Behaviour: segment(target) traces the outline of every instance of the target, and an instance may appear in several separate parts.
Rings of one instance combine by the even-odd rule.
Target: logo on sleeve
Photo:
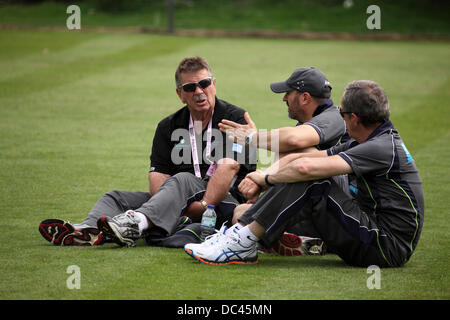
[[[406,147],[406,146],[402,141],[401,145],[406,155],[408,163],[413,161],[413,159],[410,153]]]

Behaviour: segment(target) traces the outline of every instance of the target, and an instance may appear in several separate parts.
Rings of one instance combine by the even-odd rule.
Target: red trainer
[[[85,246],[100,245],[104,243],[104,238],[102,233],[96,228],[84,225],[73,225],[69,222],[58,219],[46,219],[39,224],[39,231],[44,238],[55,245],[62,246],[74,245],[75,246]]]
[[[313,238],[301,236],[296,235],[291,233],[285,232],[277,242],[273,245],[271,249],[260,251],[267,253],[275,253],[284,256],[316,255],[322,255],[326,253],[326,247],[323,241],[319,238]]]

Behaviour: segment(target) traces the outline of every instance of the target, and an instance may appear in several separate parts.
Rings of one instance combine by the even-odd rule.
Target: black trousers
[[[238,220],[246,225],[255,220],[267,230],[265,236],[261,241],[266,247],[270,247],[288,227],[304,219],[309,219],[320,237],[332,251],[342,258],[349,265],[365,267],[372,265],[376,265],[380,267],[391,267],[400,266],[408,260],[409,256],[405,255],[403,248],[399,248],[396,240],[382,224],[375,215],[367,213],[360,209],[358,202],[344,192],[340,186],[331,178],[318,181],[278,184],[268,189],[256,203]]]

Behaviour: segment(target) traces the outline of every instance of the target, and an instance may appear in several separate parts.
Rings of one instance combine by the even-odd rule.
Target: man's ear
[[[309,93],[305,92],[301,93],[299,93],[297,97],[299,99],[299,103],[300,105],[304,105],[309,104],[312,98],[311,97]]]
[[[351,119],[350,120],[354,122],[354,124],[358,125],[362,123],[361,122],[359,116],[358,117],[355,113],[351,113],[350,115]]]
[[[312,101],[313,97],[312,99],[312,96],[307,92],[304,93],[305,100],[306,100],[308,104]]]

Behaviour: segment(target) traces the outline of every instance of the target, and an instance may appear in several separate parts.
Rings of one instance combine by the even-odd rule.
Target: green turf
[[[450,47],[448,43],[366,42],[183,38],[133,34],[107,34],[60,32],[0,31],[0,177],[0,265],[0,299],[450,299],[450,283],[448,275],[449,257],[449,148]],[[218,96],[247,109],[259,128],[270,128],[296,124],[287,118],[287,111],[281,95],[273,94],[268,88],[269,82],[286,79],[295,67],[316,66],[325,72],[333,85],[333,99],[338,103],[346,83],[354,79],[371,79],[379,82],[386,90],[391,102],[392,118],[418,165],[425,188],[426,211],[424,228],[416,253],[402,269],[382,269],[381,290],[368,290],[366,269],[346,266],[335,254],[318,257],[282,257],[262,255],[257,266],[206,266],[195,262],[180,249],[154,248],[140,242],[136,248],[124,249],[111,244],[96,248],[55,247],[46,242],[38,232],[38,223],[45,218],[57,217],[80,223],[100,195],[112,189],[147,191],[148,159],[155,127],[159,120],[181,106],[174,88],[174,71],[180,59],[191,55],[201,55],[207,58],[217,79]],[[81,290],[68,290],[66,268],[71,265],[79,265],[81,273]]]

